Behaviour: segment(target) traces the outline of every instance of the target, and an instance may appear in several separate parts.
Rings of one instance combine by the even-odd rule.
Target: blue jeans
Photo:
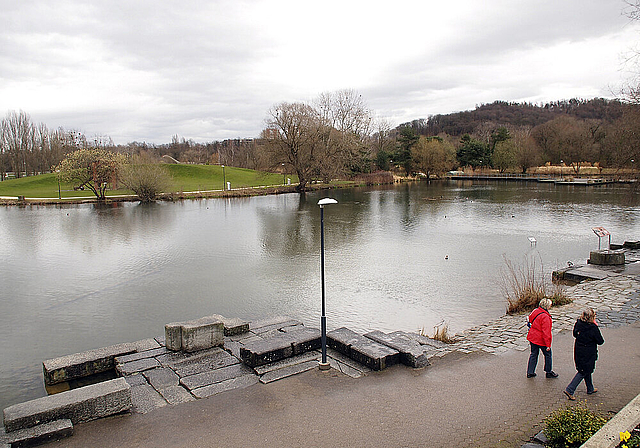
[[[583,379],[584,379],[587,390],[587,393],[593,393],[594,389],[592,378],[592,373],[584,374],[577,372],[570,384],[567,386],[566,390],[569,394],[573,395],[577,387]]]
[[[552,353],[550,348],[547,352],[546,347],[535,344],[530,342],[531,348],[531,352],[528,363],[527,374],[531,375],[535,373],[536,368],[538,360],[539,351],[542,351],[545,360],[544,367],[544,371],[548,373],[552,371]]]

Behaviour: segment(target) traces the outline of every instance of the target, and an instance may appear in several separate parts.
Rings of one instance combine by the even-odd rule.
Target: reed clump
[[[455,335],[452,335],[449,330],[448,324],[443,321],[434,326],[434,332],[433,336],[429,336],[423,327],[419,332],[420,335],[426,337],[449,344],[457,342],[456,341]]]
[[[533,256],[525,256],[522,263],[515,263],[504,256],[505,265],[501,278],[501,288],[507,302],[506,314],[515,314],[530,311],[536,308],[541,299],[550,298],[554,306],[564,305],[572,301],[566,294],[561,285],[545,281],[543,265],[541,259]]]

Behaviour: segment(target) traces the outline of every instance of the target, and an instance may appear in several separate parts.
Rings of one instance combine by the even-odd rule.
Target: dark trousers
[[[587,389],[587,393],[591,394],[594,390],[592,379],[592,373],[584,374],[578,371],[569,385],[567,386],[566,391],[573,395],[577,387],[583,379]]]
[[[546,347],[537,345],[530,342],[531,348],[531,352],[528,363],[527,374],[534,374],[537,366],[539,351],[542,351],[545,360],[544,365],[544,371],[548,373],[552,371],[552,353],[550,348],[547,352]]]

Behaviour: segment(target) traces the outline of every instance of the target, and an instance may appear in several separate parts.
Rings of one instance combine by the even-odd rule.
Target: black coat
[[[597,359],[597,345],[603,344],[604,340],[598,327],[595,323],[587,322],[578,319],[573,330],[573,335],[575,338],[574,357],[576,368],[581,374],[589,374],[593,372],[595,368],[595,363]]]

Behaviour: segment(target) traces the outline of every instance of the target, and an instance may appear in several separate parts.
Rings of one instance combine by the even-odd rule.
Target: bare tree
[[[268,113],[269,116],[266,123],[266,129],[262,132],[261,137],[272,166],[277,167],[284,163],[289,168],[298,176],[299,182],[296,190],[304,191],[306,185],[317,172],[321,158],[319,153],[324,146],[322,139],[324,128],[321,118],[315,109],[305,103],[288,103],[284,102],[271,108]]]
[[[33,135],[34,131],[34,127],[28,114],[22,111],[18,113],[14,111],[10,111],[2,121],[1,128],[1,132],[3,152],[8,159],[9,165],[17,178],[22,177],[22,172],[27,173],[27,154],[32,152],[33,148],[34,139]]]
[[[515,163],[521,170],[522,174],[526,174],[527,170],[532,167],[537,166],[541,161],[541,153],[540,149],[532,135],[532,128],[528,126],[523,126],[511,130],[512,139],[515,146]]]

